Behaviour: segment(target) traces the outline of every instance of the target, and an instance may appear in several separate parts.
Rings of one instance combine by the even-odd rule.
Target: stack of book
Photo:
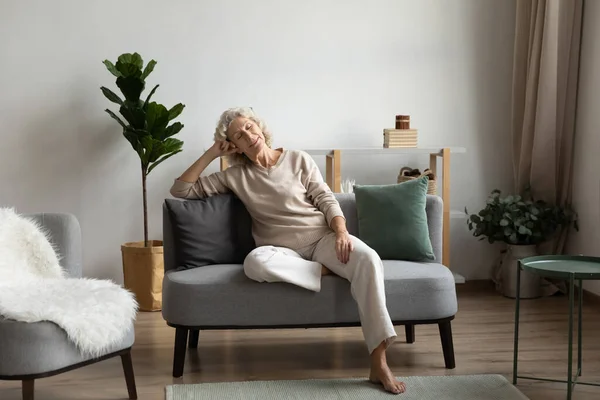
[[[384,129],[383,136],[384,134],[384,148],[416,148],[418,143],[418,138],[417,140],[418,133],[416,129]]]

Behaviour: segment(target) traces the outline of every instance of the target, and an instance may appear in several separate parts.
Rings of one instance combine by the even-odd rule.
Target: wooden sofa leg
[[[189,338],[188,347],[192,349],[196,349],[198,347],[199,335],[199,330],[194,330],[194,329],[189,331]]]
[[[129,399],[133,400],[137,399],[137,393],[134,373],[131,355],[130,350],[126,353],[121,355],[121,359],[124,373],[128,392],[129,396]]]
[[[413,324],[408,324],[406,325],[405,326],[406,338],[406,342],[409,343],[414,343],[415,341],[415,325]]]
[[[34,380],[23,380],[22,383],[22,399],[25,400],[34,400]]]
[[[184,328],[176,328],[175,341],[174,350],[173,373],[173,377],[178,378],[182,376],[183,374],[185,358],[186,348],[188,336],[188,329]]]
[[[455,360],[452,335],[451,324],[450,320],[438,323],[442,345],[445,364],[447,369],[455,369]]]

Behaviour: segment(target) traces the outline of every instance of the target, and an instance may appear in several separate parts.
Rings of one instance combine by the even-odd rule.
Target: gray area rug
[[[383,391],[381,387],[370,383],[364,379],[331,379],[327,380],[294,380],[233,382],[169,385],[166,389],[166,400],[211,400],[232,399],[265,400],[340,400],[389,399],[393,396]],[[429,400],[528,400],[525,396],[501,375],[466,375],[462,376],[416,376],[398,378],[406,383],[407,391],[398,398],[404,400],[414,399]]]

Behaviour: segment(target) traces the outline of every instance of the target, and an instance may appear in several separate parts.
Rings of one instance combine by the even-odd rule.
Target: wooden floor
[[[145,400],[164,399],[164,386],[170,384],[224,381],[323,378],[365,377],[368,371],[368,361],[360,328],[245,331],[223,331],[201,332],[199,350],[187,352],[184,378],[175,379],[171,377],[174,330],[166,326],[159,313],[141,313],[136,324],[136,340],[133,355],[139,398]],[[512,361],[514,301],[499,296],[489,284],[459,285],[459,311],[453,326],[457,369],[445,370],[437,326],[417,326],[415,344],[405,344],[403,327],[398,327],[399,338],[389,351],[388,360],[397,376],[419,375],[502,374],[510,380],[512,375]],[[523,302],[520,350],[520,373],[565,379],[567,361],[567,297],[561,296]],[[36,382],[36,400],[127,399],[127,394],[120,362],[117,358]],[[600,382],[600,308],[599,304],[585,303],[584,308],[584,336],[583,379]],[[518,388],[532,400],[540,399],[549,400],[566,398],[565,384],[520,380]],[[20,382],[0,382],[0,400],[20,400]],[[600,399],[600,387],[576,386],[574,400]]]

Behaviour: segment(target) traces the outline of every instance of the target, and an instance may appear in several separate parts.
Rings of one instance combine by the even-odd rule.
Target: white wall
[[[0,120],[2,124],[0,159],[0,205],[16,206],[20,212],[45,211],[73,212],[81,221],[84,238],[84,274],[121,281],[120,243],[142,238],[141,189],[138,160],[116,125],[102,110],[111,106],[98,89],[102,84],[114,88],[114,81],[101,62],[105,57],[114,61],[121,52],[140,52],[146,61],[154,58],[159,62],[148,83],[161,85],[154,99],[169,105],[182,101],[187,107],[180,119],[186,125],[180,136],[185,142],[184,152],[162,165],[149,177],[150,233],[153,238],[161,238],[161,205],[174,178],[209,146],[217,116],[228,106],[251,105],[271,123],[276,145],[294,148],[381,146],[382,128],[393,127],[395,113],[409,113],[424,145],[465,146],[469,153],[453,157],[451,206],[459,217],[452,220],[452,267],[472,279],[488,278],[493,254],[490,247],[470,237],[461,214],[466,205],[471,211],[483,205],[486,195],[494,188],[511,189],[512,176],[509,148],[510,97],[515,1],[485,0],[414,0],[293,1],[74,1],[1,1],[0,6]],[[423,167],[427,159],[406,160],[388,158],[345,160],[343,173],[362,183],[393,183],[401,166],[410,160]],[[209,172],[218,170],[215,162]]]
[[[600,148],[600,135],[598,131],[600,124],[600,115],[598,111],[600,104],[600,76],[598,68],[600,64],[600,26],[596,23],[600,17],[600,2],[592,1],[586,1],[584,10],[580,73],[578,95],[578,109],[576,123],[576,139],[574,161],[574,178],[573,189],[574,205],[580,217],[580,231],[569,236],[568,253],[595,256],[600,256],[600,180],[597,174],[600,169],[600,160],[597,155]],[[600,282],[587,282],[584,287],[600,295]]]

